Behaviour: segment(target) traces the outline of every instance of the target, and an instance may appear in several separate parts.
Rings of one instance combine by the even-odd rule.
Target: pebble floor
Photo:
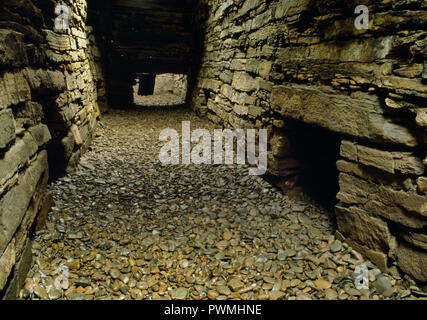
[[[334,237],[333,215],[310,201],[293,200],[259,177],[249,176],[247,166],[176,165],[162,165],[157,157],[163,143],[159,141],[159,132],[166,128],[173,128],[180,132],[181,121],[190,120],[192,129],[201,128],[214,129],[214,125],[185,109],[142,108],[128,111],[113,111],[103,116],[91,148],[83,157],[76,173],[58,180],[49,186],[54,195],[55,205],[49,214],[46,228],[36,234],[33,248],[34,262],[20,296],[24,299],[113,300],[140,299],[260,299],[306,300],[327,299],[414,299],[417,289],[409,279],[400,277],[396,270],[392,274],[383,274],[371,263],[362,259],[360,255]],[[363,262],[369,268],[370,289],[356,290],[354,268]]]

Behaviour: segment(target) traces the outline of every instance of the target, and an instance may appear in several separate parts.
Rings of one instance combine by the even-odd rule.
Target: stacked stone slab
[[[99,114],[98,103],[98,96],[105,96],[102,73],[99,63],[99,57],[94,40],[90,36],[90,28],[85,26],[86,1],[63,1],[71,10],[69,30],[64,32],[55,31],[53,27],[54,9],[57,4],[53,1],[23,1],[11,0],[4,3],[0,13],[0,295],[4,298],[14,298],[22,285],[31,262],[31,234],[40,228],[52,204],[52,195],[48,192],[46,187],[49,177],[49,171],[62,174],[71,172],[82,154],[87,148],[92,138]],[[42,4],[42,9],[35,6]]]
[[[298,174],[301,165],[293,154],[288,135],[290,121],[326,129],[342,138],[340,157],[338,164],[340,189],[336,211],[339,232],[353,247],[373,260],[384,270],[394,266],[421,282],[427,282],[427,205],[426,188],[427,64],[427,3],[421,0],[405,1],[363,1],[370,9],[369,30],[357,30],[354,26],[356,2],[351,1],[293,0],[231,0],[225,1],[205,0],[201,2],[199,16],[205,16],[204,52],[200,72],[194,92],[192,108],[226,127],[247,127],[268,128],[270,133],[269,172],[288,180]]]

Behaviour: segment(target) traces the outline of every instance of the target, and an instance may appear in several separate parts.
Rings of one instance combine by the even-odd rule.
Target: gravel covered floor
[[[382,274],[370,262],[370,290],[357,290],[354,285],[353,272],[356,265],[361,263],[360,255],[334,238],[334,229],[331,215],[310,202],[292,200],[259,177],[249,176],[247,166],[162,166],[158,159],[160,130],[174,127],[179,133],[182,120],[190,120],[193,128],[199,127],[213,129],[213,125],[184,109],[146,109],[114,112],[103,116],[92,146],[82,160],[78,170],[74,175],[60,179],[51,186],[56,204],[49,215],[46,229],[37,233],[33,248],[35,259],[21,297],[27,299],[222,299],[385,299],[414,298],[414,283],[400,279],[396,270],[392,276]]]
[[[180,96],[173,94],[167,93],[159,95],[141,96],[135,95],[134,100],[135,104],[142,106],[148,107],[153,106],[162,107],[167,106],[171,107],[179,105],[181,105],[181,106],[185,104],[185,96],[180,97]]]

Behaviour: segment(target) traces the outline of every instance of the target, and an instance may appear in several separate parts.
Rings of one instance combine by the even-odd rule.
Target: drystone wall
[[[7,298],[15,298],[18,289],[22,286],[31,261],[31,251],[30,240],[32,232],[40,228],[53,202],[52,197],[47,191],[46,186],[50,175],[58,175],[71,172],[76,165],[79,158],[89,145],[99,115],[98,100],[105,104],[105,90],[100,63],[100,55],[94,39],[91,35],[91,28],[85,25],[86,13],[86,0],[63,1],[69,9],[69,29],[55,31],[54,25],[56,1],[5,0],[1,3],[0,14],[0,296]]]
[[[161,74],[156,76],[156,80],[155,84],[154,93],[155,95],[168,94],[172,94],[185,97],[187,92],[187,76],[178,74]]]
[[[269,128],[269,172],[286,180],[293,181],[304,168],[293,152],[292,142],[289,136],[295,126],[324,128],[340,138],[339,183],[338,203],[335,207],[339,235],[384,270],[397,268],[421,282],[427,282],[427,179],[426,175],[427,111],[427,2],[420,0],[373,1],[303,0],[226,0],[203,0],[199,9],[199,16],[207,18],[204,25],[204,51],[200,71],[193,94],[192,109],[227,127]],[[355,27],[355,7],[363,4],[369,7],[369,28],[360,30]]]

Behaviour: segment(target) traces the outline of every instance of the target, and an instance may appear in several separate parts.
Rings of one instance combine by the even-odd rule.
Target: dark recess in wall
[[[339,173],[335,164],[339,160],[340,146],[342,137],[324,129],[295,121],[287,121],[288,135],[289,140],[293,157],[299,161],[302,165],[299,177],[298,184],[302,189],[303,193],[313,199],[320,204],[326,207],[332,211],[337,202],[336,195],[339,191],[338,178]]]

